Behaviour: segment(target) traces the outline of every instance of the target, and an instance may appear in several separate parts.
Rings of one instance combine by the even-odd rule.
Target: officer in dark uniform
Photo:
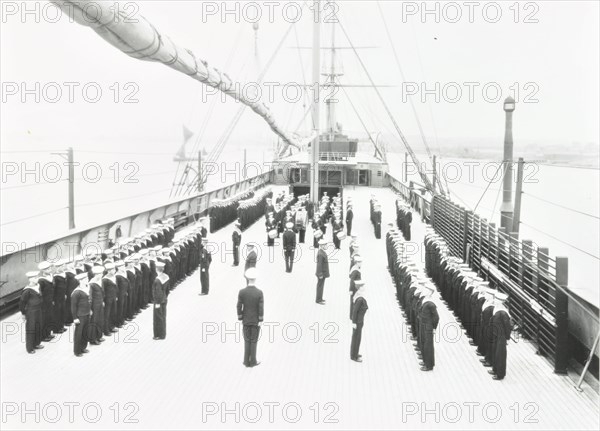
[[[115,325],[120,328],[124,325],[127,311],[128,298],[130,287],[128,276],[125,266],[124,260],[120,260],[115,263],[117,270],[116,275],[117,292],[116,315],[114,319]]]
[[[347,235],[350,236],[352,231],[353,215],[353,206],[350,200],[349,200],[347,204],[346,221],[346,223]]]
[[[212,261],[212,257],[206,248],[207,240],[204,236],[202,240],[203,246],[200,252],[200,273],[201,291],[200,295],[208,295],[209,291],[209,271],[210,265]]]
[[[431,371],[435,365],[434,342],[434,332],[438,325],[439,321],[439,317],[436,306],[432,299],[432,295],[435,289],[431,284],[428,283],[424,286],[427,291],[421,303],[419,317],[419,336],[422,355],[421,370],[424,371]]]
[[[240,224],[236,223],[234,227],[234,230],[232,234],[233,252],[233,260],[234,258],[233,266],[238,266],[239,264],[239,248],[241,243],[242,233],[241,235]]]
[[[22,291],[19,307],[22,317],[25,322],[26,344],[26,351],[31,354],[35,353],[36,349],[44,349],[41,344],[42,338],[42,296],[40,292],[40,286],[37,279],[39,275],[39,271],[31,271],[26,273],[29,283]]]
[[[293,230],[293,222],[289,221],[286,225],[286,230],[283,235],[283,244],[285,263],[287,273],[291,273],[293,268],[295,249],[296,251],[296,235]]]
[[[249,243],[246,245],[248,252],[248,254],[246,258],[244,271],[246,271],[250,268],[255,268],[257,264],[257,253],[255,247],[253,243]]]
[[[330,277],[329,269],[329,265],[328,258],[326,251],[325,251],[328,243],[324,240],[319,240],[319,250],[317,254],[316,276],[317,278],[316,299],[316,303],[320,305],[325,305],[325,302],[323,298],[325,279]]]
[[[362,362],[362,357],[359,353],[362,335],[362,330],[364,323],[364,317],[368,309],[368,305],[365,296],[365,288],[364,281],[360,280],[356,280],[355,283],[357,290],[354,296],[354,302],[352,312],[352,321],[353,331],[351,343],[351,351],[350,356],[353,361],[358,362]]]
[[[257,345],[260,333],[260,325],[262,324],[264,315],[264,301],[263,292],[256,287],[257,271],[254,267],[246,270],[245,277],[247,281],[247,286],[239,291],[237,305],[237,310],[238,320],[242,321],[243,326],[244,346],[244,355],[243,364],[247,367],[253,367],[260,364],[256,358]]]
[[[494,380],[503,380],[506,374],[507,354],[507,344],[511,337],[512,325],[510,315],[504,304],[509,296],[500,292],[495,292],[494,312],[491,320],[492,338],[492,351],[493,365],[492,370],[487,371],[492,375]]]

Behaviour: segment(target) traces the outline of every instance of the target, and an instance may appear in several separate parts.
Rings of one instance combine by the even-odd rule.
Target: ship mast
[[[317,208],[319,203],[319,162],[320,118],[320,22],[321,18],[320,7],[320,0],[313,0],[314,23],[313,24],[313,68],[312,72],[313,84],[313,104],[312,108],[313,126],[313,140],[311,145],[310,196],[311,201]]]
[[[344,75],[341,73],[336,73],[336,58],[335,35],[335,23],[332,23],[331,36],[331,65],[329,73],[325,73],[322,75],[326,76],[326,81],[325,88],[331,87],[333,90],[330,94],[334,95],[338,93],[335,89],[337,86],[337,77]],[[329,140],[333,141],[337,130],[335,106],[337,102],[336,98],[331,97],[326,99],[328,132],[330,135]]]

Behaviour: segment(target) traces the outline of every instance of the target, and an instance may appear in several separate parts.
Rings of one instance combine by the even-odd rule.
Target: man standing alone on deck
[[[357,290],[354,296],[354,303],[352,311],[352,322],[353,330],[351,346],[351,352],[350,356],[353,361],[358,362],[362,362],[362,357],[359,352],[362,334],[362,330],[364,323],[364,317],[368,308],[367,302],[364,296],[365,292],[365,288],[364,281],[360,280],[356,280],[355,283]]]
[[[283,235],[283,245],[285,261],[286,269],[287,274],[292,272],[294,260],[294,256],[296,247],[296,235],[292,229],[294,225],[291,221],[286,224],[286,230]]]
[[[232,233],[233,253],[233,266],[238,266],[239,264],[239,249],[241,242],[242,234],[241,236],[240,224],[236,223],[234,228],[234,232]]]
[[[325,305],[325,301],[323,299],[323,295],[325,280],[327,278],[330,276],[329,271],[329,266],[328,257],[325,250],[327,245],[326,241],[322,239],[319,242],[319,250],[317,254],[317,263],[316,270],[317,282],[316,303],[321,305]]]
[[[203,246],[200,252],[200,268],[201,296],[208,295],[209,291],[209,268],[212,261],[212,256],[208,251],[206,246],[207,244],[207,240],[204,236],[202,239],[202,244]]]
[[[492,375],[494,380],[501,380],[506,376],[507,353],[507,344],[510,339],[512,328],[511,318],[507,310],[504,305],[509,296],[500,292],[496,292],[495,297],[493,315],[491,319],[492,343],[492,361],[493,368],[487,372]]]
[[[256,358],[257,344],[260,332],[260,326],[263,322],[264,310],[264,301],[263,292],[256,287],[257,271],[254,267],[246,270],[245,277],[247,281],[247,286],[239,291],[237,306],[237,312],[238,320],[242,321],[243,326],[244,346],[244,355],[243,364],[247,367],[253,367],[260,364]]]

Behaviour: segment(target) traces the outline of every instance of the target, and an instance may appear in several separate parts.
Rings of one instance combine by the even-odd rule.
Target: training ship
[[[447,198],[438,177],[419,172],[420,182],[397,178],[390,173],[384,146],[369,137],[373,151],[360,151],[359,140],[345,134],[336,119],[334,103],[327,103],[327,125],[319,127],[319,103],[313,104],[314,133],[300,140],[281,128],[268,108],[237,93],[230,77],[171,41],[146,20],[130,23],[116,19],[101,23],[88,19],[84,10],[53,2],[66,13],[133,58],[159,62],[241,101],[267,122],[280,141],[272,170],[219,189],[196,191],[190,196],[84,230],[72,229],[67,236],[2,257],[2,399],[9,403],[64,402],[98,403],[105,411],[97,426],[114,426],[112,405],[136,421],[119,425],[146,428],[246,427],[277,428],[292,426],[328,428],[449,428],[461,426],[561,429],[567,428],[598,429],[598,308],[569,291],[565,261],[511,234],[510,225],[498,227]],[[209,240],[222,247],[211,268],[211,294],[200,298],[196,272],[179,284],[169,297],[168,338],[160,343],[152,342],[152,310],[137,317],[130,329],[125,328],[82,360],[73,358],[69,339],[51,341],[39,355],[26,355],[22,340],[9,334],[10,325],[19,323],[18,303],[27,273],[48,257],[48,251],[77,243],[82,251],[88,243],[100,243],[100,248],[109,248],[162,222],[172,224],[178,238],[209,218]],[[315,279],[311,226],[306,225],[308,240],[299,246],[300,257],[292,274],[284,273],[282,256],[265,253],[258,258],[259,285],[265,293],[265,320],[274,322],[273,340],[260,340],[259,351],[263,366],[250,370],[241,366],[241,344],[230,331],[236,321],[234,310],[238,289],[244,286],[242,267],[231,269],[229,249],[234,218],[215,221],[213,209],[224,204],[237,208],[253,193],[265,199],[268,191],[306,197],[316,205],[326,195],[354,201],[354,230],[363,251],[363,276],[370,289],[363,347],[364,361],[361,365],[348,360],[351,326],[347,321],[348,237],[332,255],[332,275],[326,286],[327,306],[315,308],[313,298]],[[426,235],[437,234],[446,244],[451,255],[493,288],[506,294],[515,329],[508,344],[508,373],[502,382],[492,380],[481,363],[455,312],[437,294],[441,328],[436,339],[436,366],[434,372],[421,373],[388,267],[385,225],[381,239],[375,239],[370,218],[370,199],[377,199],[385,221],[397,221],[398,207],[410,208],[413,215],[411,240],[418,248],[424,270]],[[261,218],[243,227],[243,242],[264,243],[267,234]],[[320,23],[314,24],[313,81],[320,82]],[[276,405],[274,417],[253,422],[246,417],[244,406],[252,405],[266,416],[268,405]],[[336,49],[332,40],[327,85],[340,85],[334,59]],[[515,103],[509,99],[504,106],[507,116],[507,141],[512,144],[508,122]],[[280,327],[290,327],[304,334],[293,341]],[[412,163],[422,165],[398,129]],[[281,408],[294,405],[296,421]],[[517,213],[519,209],[503,205],[503,213]],[[111,8],[100,3],[104,16],[111,16]],[[87,422],[76,416],[75,425]],[[178,161],[187,159],[180,151]]]

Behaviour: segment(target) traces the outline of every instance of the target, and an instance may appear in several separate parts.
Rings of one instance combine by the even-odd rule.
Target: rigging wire
[[[394,56],[395,62],[399,70],[403,82],[407,82],[405,75],[400,63],[398,55],[392,40],[391,34],[379,0],[378,0],[377,4],[379,12],[381,18]],[[418,115],[412,96],[408,98],[414,116],[424,145],[429,159],[433,166],[433,157],[423,129],[423,127]],[[444,195],[444,189],[438,175],[436,178],[441,192]]]
[[[487,192],[489,188],[489,187],[492,183],[492,181],[488,181],[488,184],[485,189],[474,208],[473,211],[475,211],[481,202],[484,196]],[[505,162],[506,161],[502,161],[502,163],[499,163],[499,165],[492,179],[495,178],[501,168],[504,166]]]
[[[397,123],[392,113],[374,82],[364,63],[361,58],[349,37],[340,19],[338,19],[339,25],[358,60],[364,72],[369,80],[382,104],[385,109],[397,132],[414,162],[417,166],[420,175],[423,182],[428,189],[433,189],[431,182],[420,167],[420,164],[416,155],[408,143],[408,142]]]
[[[561,243],[579,251],[597,260],[600,260],[600,257],[597,256],[578,247],[570,243],[560,239],[548,233],[534,227],[526,223],[521,221],[520,224],[522,224],[530,228],[551,238]]]
[[[149,196],[168,191],[171,188],[164,188],[166,189],[156,190],[152,192],[138,195],[129,196],[121,198],[107,200],[94,202],[85,203],[83,204],[77,205],[77,207],[83,207],[92,206],[109,203],[132,199]]]
[[[567,210],[596,219],[596,220],[600,220],[600,217],[592,214],[581,211],[571,208],[565,206],[548,200],[537,196],[527,192],[523,191],[522,194],[529,196],[535,199],[563,209]]]
[[[16,220],[14,220],[0,224],[0,226],[3,226],[23,221],[39,217],[57,212],[67,209],[69,208],[67,207],[63,207],[56,209],[45,212],[30,216],[21,218]]]

